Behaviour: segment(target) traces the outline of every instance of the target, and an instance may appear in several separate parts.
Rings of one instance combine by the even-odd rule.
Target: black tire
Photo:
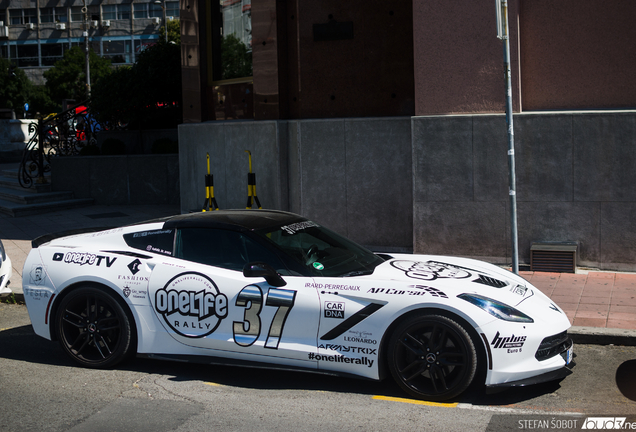
[[[69,354],[72,359],[84,367],[95,368],[105,368],[112,367],[126,358],[134,350],[131,319],[120,302],[105,290],[97,287],[81,287],[74,290],[63,298],[57,310],[55,319],[57,336],[63,349]]]
[[[444,401],[459,396],[471,383],[477,370],[477,356],[475,346],[468,332],[459,324],[448,317],[437,315],[414,315],[397,326],[390,339],[387,354],[390,371],[397,384],[414,397],[431,401]]]

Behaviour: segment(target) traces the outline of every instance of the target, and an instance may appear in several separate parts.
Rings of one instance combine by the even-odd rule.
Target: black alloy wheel
[[[83,366],[93,368],[105,368],[113,366],[127,357],[133,351],[131,320],[121,304],[110,294],[98,287],[81,287],[74,290],[63,299],[58,308],[56,318],[56,330],[58,338],[64,350],[77,362]]]
[[[470,385],[475,375],[477,366],[477,354],[472,340],[467,331],[459,324],[448,317],[436,315],[416,315],[407,319],[396,328],[389,342],[388,361],[390,370],[396,382],[406,391],[416,398],[432,401],[444,401],[458,396]]]

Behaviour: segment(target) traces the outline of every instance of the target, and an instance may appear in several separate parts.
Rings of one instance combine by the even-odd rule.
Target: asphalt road
[[[423,430],[452,431],[519,430],[579,430],[590,416],[621,416],[636,423],[636,390],[636,362],[636,347],[577,345],[574,373],[560,382],[510,390],[489,396],[480,389],[472,388],[459,400],[449,404],[432,404],[411,400],[390,380],[381,383],[312,374],[198,365],[142,359],[135,359],[113,370],[93,370],[76,367],[56,343],[46,341],[33,333],[25,306],[0,304],[0,431],[146,432],[183,431],[321,431],[334,430],[357,431],[416,431]]]

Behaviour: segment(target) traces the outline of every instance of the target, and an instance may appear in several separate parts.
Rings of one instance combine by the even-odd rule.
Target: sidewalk
[[[581,343],[623,343],[636,344],[636,273],[622,273],[579,270],[578,274],[529,272],[519,272],[523,277],[547,295],[565,311],[573,326],[570,333],[580,336],[574,341]],[[156,218],[178,214],[181,210],[176,206],[153,205],[125,206],[97,206],[88,207],[26,217],[13,218],[8,216],[0,215],[0,236],[13,265],[13,275],[10,281],[10,287],[16,296],[22,296],[22,268],[27,255],[31,248],[31,240],[43,234],[81,228],[104,227],[115,227]]]

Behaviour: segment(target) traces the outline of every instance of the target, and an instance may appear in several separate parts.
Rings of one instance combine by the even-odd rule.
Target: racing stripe
[[[324,340],[332,340],[336,338],[363,320],[371,315],[384,306],[383,304],[371,303],[365,307],[351,316],[328,332],[319,339]]]

